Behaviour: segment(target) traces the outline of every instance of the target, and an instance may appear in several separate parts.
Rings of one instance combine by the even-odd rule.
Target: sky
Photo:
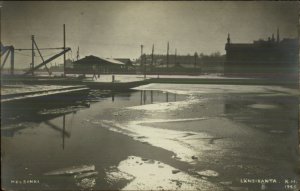
[[[259,39],[266,39],[276,33],[278,26],[281,38],[297,38],[298,11],[299,5],[297,1],[290,2],[266,1],[208,1],[124,1],[120,2],[96,1],[19,1],[2,1],[1,6],[1,42],[5,45],[12,45],[16,48],[31,48],[31,35],[35,35],[36,42],[39,47],[63,47],[63,24],[66,24],[66,31],[67,47],[71,47],[72,51],[67,54],[67,58],[75,59],[78,46],[80,50],[80,58],[90,55],[109,58],[126,58],[137,59],[141,53],[141,44],[144,45],[143,53],[151,54],[152,43],[155,47],[154,52],[158,54],[166,54],[168,41],[170,45],[170,54],[174,54],[176,48],[179,55],[199,53],[209,54],[218,51],[225,55],[225,43],[229,32],[232,43],[249,43]],[[21,68],[28,67],[31,60],[31,51],[16,51],[15,59],[16,67]],[[46,58],[59,51],[41,51]],[[55,62],[62,63],[62,58],[58,58]]]

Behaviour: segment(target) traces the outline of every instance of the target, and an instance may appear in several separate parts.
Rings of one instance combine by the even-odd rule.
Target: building
[[[115,58],[113,59],[121,62],[125,64],[125,67],[127,71],[130,71],[135,69],[132,62],[129,58]]]
[[[78,60],[74,62],[73,61],[73,66],[72,70],[71,68],[68,69],[68,73],[85,74],[91,74],[98,73],[96,74],[109,73],[117,73],[126,71],[126,66],[124,63],[114,59],[108,58],[102,58],[91,55]]]
[[[142,68],[139,70],[143,70],[143,63],[146,63],[147,71],[154,71],[152,72],[160,71],[171,72],[174,74],[183,74],[187,73],[191,74],[210,73],[223,73],[223,67],[225,60],[225,55],[221,55],[219,52],[215,52],[208,55],[201,53],[199,56],[197,53],[184,55],[178,55],[170,54],[169,56],[165,55],[155,54],[153,56],[153,63],[152,60],[152,55],[144,55],[143,60],[142,67],[141,64],[141,58],[136,60],[136,66]]]
[[[259,40],[252,43],[232,43],[229,34],[228,35],[227,42],[225,46],[226,54],[226,60],[224,66],[224,73],[229,76],[231,75],[263,77],[297,77],[298,52],[299,48],[297,39],[286,39],[280,40],[279,34],[279,30],[277,30],[277,39],[274,38],[274,34],[266,40]]]
[[[154,54],[153,57],[153,66],[155,67],[164,68],[168,66],[169,67],[179,66],[179,65],[183,67],[190,68],[198,67],[199,69],[200,65],[199,58],[197,54],[195,55],[178,55],[170,54],[169,56],[165,55]],[[151,65],[152,63],[152,55],[146,55],[146,63],[147,65]]]
[[[128,58],[115,58],[113,59],[119,61],[123,63],[127,66],[132,66],[132,61]]]

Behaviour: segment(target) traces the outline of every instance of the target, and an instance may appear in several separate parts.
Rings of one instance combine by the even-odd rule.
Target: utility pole
[[[144,78],[146,78],[146,67],[144,62],[143,61],[143,47],[145,46],[141,45],[141,67],[143,67],[144,73]]]
[[[167,48],[167,69],[169,66],[169,43],[168,41]]]
[[[34,65],[34,35],[31,36],[32,44],[32,62],[31,67],[32,71],[32,75],[34,75],[34,69],[33,71]]]
[[[143,45],[141,45],[141,59],[140,63],[141,61],[140,66],[144,65],[143,64],[142,60],[143,52]]]
[[[197,56],[198,58],[197,52],[195,52],[194,57],[194,67],[196,70],[197,60]]]
[[[11,52],[11,66],[10,71],[11,75],[14,75],[14,48],[12,45]]]
[[[300,90],[300,56],[299,58],[300,54],[300,47],[299,49],[300,45],[300,12],[299,10],[298,17],[298,87]],[[279,29],[276,30],[278,30],[277,34],[278,33],[277,37],[279,40]],[[300,105],[299,107],[299,113],[300,111]],[[299,127],[299,132],[300,130],[300,125]],[[299,143],[299,147],[300,149],[300,145]],[[300,118],[299,119],[300,121]]]
[[[300,89],[300,57],[299,59],[300,53],[300,47],[299,49],[300,43],[300,12],[298,12],[298,89]],[[300,121],[300,106],[298,103],[298,152],[300,152],[300,125],[299,127]],[[279,39],[279,29],[277,29],[277,39]],[[277,43],[279,43],[279,40],[277,40]],[[299,98],[298,99],[299,101]]]
[[[300,53],[300,47],[299,49],[300,43],[300,12],[298,12],[298,87],[300,90],[300,57],[299,59]],[[298,124],[298,152],[300,151],[300,127]],[[298,107],[298,123],[299,125],[300,123],[300,117],[299,119],[300,113],[300,104]],[[277,38],[279,39],[279,29],[278,28],[277,36],[278,36]],[[278,40],[277,39],[278,43],[279,43],[279,40]],[[299,98],[298,99],[299,101]]]
[[[154,58],[154,43],[152,47],[151,61],[151,72],[153,68]]]
[[[144,62],[143,61],[144,65],[144,79],[146,79],[147,65],[147,63],[146,54],[143,54],[143,58]]]
[[[3,54],[1,50],[0,51],[0,65],[2,62],[2,56]],[[0,39],[2,35],[1,30],[2,32],[2,26],[0,21]],[[0,18],[2,18],[2,7],[0,7]],[[0,67],[0,74],[2,70],[2,67]],[[0,77],[0,78],[2,82],[2,76],[1,78],[2,74]]]
[[[77,55],[76,58],[78,62],[79,59],[79,47],[78,45]]]
[[[175,66],[177,63],[176,64],[177,60],[177,47],[175,50],[175,64],[174,62]]]
[[[63,49],[65,52],[66,48],[66,37],[65,28],[65,24],[63,24]],[[64,53],[63,61],[64,77],[66,76],[66,53]]]

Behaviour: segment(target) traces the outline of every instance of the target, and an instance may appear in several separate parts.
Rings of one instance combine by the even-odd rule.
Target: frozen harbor
[[[92,82],[112,82],[112,76],[114,75],[115,82],[119,82],[121,83],[128,82],[141,81],[145,79],[157,79],[157,78],[164,79],[166,78],[171,79],[249,79],[251,78],[241,77],[227,77],[221,74],[215,73],[217,74],[211,74],[191,75],[172,75],[150,74],[152,75],[146,74],[146,78],[145,78],[144,74],[103,74],[94,76],[90,74],[86,75],[85,74],[86,78],[84,81]],[[40,72],[35,75],[42,77],[48,77],[50,76],[46,73]],[[63,74],[59,72],[53,72],[52,77],[59,77]],[[80,75],[76,74],[68,74],[69,77],[77,77]]]
[[[163,78],[176,79],[221,79],[246,79],[248,78],[228,77],[224,77],[223,75],[219,74],[210,74],[204,75],[206,74],[198,75],[162,75],[156,74],[158,75],[152,75],[154,74],[144,76],[143,74],[137,75],[127,75],[117,74],[119,75],[114,75],[116,83],[117,82],[125,82],[140,81],[146,79],[154,79],[158,78],[165,79]],[[111,82],[112,80],[112,74],[103,74],[99,76],[101,77],[95,76],[97,77],[93,78],[93,75],[87,75],[88,79],[97,82]]]
[[[99,190],[115,189],[132,190],[257,190],[282,190],[288,185],[295,187],[296,183],[283,183],[287,180],[298,180],[297,168],[298,146],[298,91],[277,86],[263,86],[163,84],[148,84],[127,92],[117,93],[95,90],[91,91],[88,102],[80,105],[67,105],[61,108],[43,108],[30,112],[30,117],[23,118],[23,113],[2,120],[1,131],[2,160],[3,188],[12,189],[20,188],[41,189],[58,189],[66,188],[76,190],[84,189]],[[15,183],[24,180],[35,180],[39,182],[29,184]],[[276,180],[276,182],[260,183],[266,179]],[[246,182],[241,180],[254,180],[254,183]]]

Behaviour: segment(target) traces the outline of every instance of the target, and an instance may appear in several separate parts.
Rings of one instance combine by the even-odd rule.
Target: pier
[[[51,97],[59,96],[60,98],[68,96],[68,99],[73,98],[71,99],[75,99],[77,94],[78,95],[82,94],[82,95],[86,94],[89,90],[90,89],[85,86],[59,86],[49,85],[45,86],[39,85],[41,86],[33,85],[35,86],[27,85],[5,85],[7,86],[2,86],[1,95],[1,104],[6,104],[14,102],[39,100],[43,100],[48,99]]]

